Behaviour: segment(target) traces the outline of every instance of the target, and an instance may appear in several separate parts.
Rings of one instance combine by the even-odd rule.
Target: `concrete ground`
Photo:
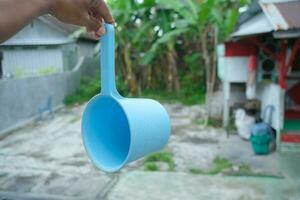
[[[298,166],[300,158],[291,154],[284,155],[272,154],[265,156],[254,156],[249,142],[241,140],[237,135],[226,135],[223,129],[198,126],[195,121],[203,118],[204,110],[203,106],[183,106],[179,104],[165,105],[171,117],[172,127],[172,135],[168,144],[163,152],[171,152],[172,160],[167,163],[158,160],[155,164],[160,172],[149,172],[144,159],[134,162],[117,173],[111,174],[106,174],[94,168],[88,159],[82,144],[80,132],[80,119],[84,107],[65,108],[57,112],[54,119],[46,119],[29,125],[13,132],[0,140],[0,199],[106,199],[110,200],[119,199],[192,199],[272,199],[276,197],[283,197],[279,199],[300,199],[297,188],[300,188]],[[171,163],[175,166],[172,172],[168,172],[169,167],[165,166]]]
[[[300,196],[300,182],[292,182],[284,179],[251,177],[213,176],[207,176],[203,175],[199,176],[195,176],[190,174],[178,172],[174,173],[159,172],[155,173],[139,172],[134,172],[123,175],[119,183],[112,190],[107,200],[118,200],[145,199],[150,200],[165,199],[180,200],[184,199],[188,200],[211,199],[224,199],[237,200],[244,199],[267,200],[278,200],[289,199],[298,200]]]

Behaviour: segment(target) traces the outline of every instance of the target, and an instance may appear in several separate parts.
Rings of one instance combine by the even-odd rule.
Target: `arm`
[[[39,0],[0,0],[0,43],[4,41],[24,27],[27,24],[36,17],[42,14],[46,13],[46,12],[50,5],[47,1]]]
[[[6,40],[25,26],[32,20],[37,17],[41,15],[49,13],[56,17],[60,20],[64,22],[81,26],[85,26],[89,32],[93,32],[96,37],[100,37],[104,32],[102,25],[103,20],[108,23],[114,23],[113,17],[111,15],[106,5],[103,0],[0,0],[0,43]]]

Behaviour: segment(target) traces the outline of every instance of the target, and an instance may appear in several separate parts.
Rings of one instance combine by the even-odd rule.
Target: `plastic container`
[[[239,136],[244,139],[249,140],[249,139],[251,135],[251,128],[255,122],[255,121],[254,117],[251,117],[246,114],[245,110],[241,109],[238,109],[235,114],[235,126],[237,127],[237,131]]]
[[[107,172],[114,172],[119,170],[128,163],[138,159],[146,155],[162,149],[168,141],[170,133],[170,122],[168,114],[162,105],[156,101],[149,99],[123,98],[117,91],[115,82],[114,43],[115,38],[113,25],[105,24],[106,33],[101,39],[101,93],[92,98],[87,105],[84,111],[82,119],[82,135],[84,145],[89,157],[97,168]]]
[[[273,132],[269,124],[271,123],[272,115],[274,109],[275,108],[271,105],[265,107],[263,114],[263,118],[266,122],[263,121],[259,123],[254,124],[251,129],[251,142],[253,149],[254,153],[262,155],[263,154],[268,154],[270,151],[270,146],[271,140],[274,140]]]
[[[268,154],[269,152],[269,145],[271,140],[271,136],[267,134],[261,134],[259,135],[251,135],[251,137],[250,139],[253,150],[255,154],[261,155]]]

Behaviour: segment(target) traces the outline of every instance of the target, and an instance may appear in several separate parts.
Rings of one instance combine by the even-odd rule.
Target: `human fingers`
[[[101,23],[101,25],[95,33],[95,35],[98,39],[99,38],[105,34],[106,32],[105,28],[104,27],[103,20],[104,19],[100,18],[99,19]]]
[[[85,26],[88,32],[95,32],[101,27],[101,23],[96,19],[87,13],[83,15],[82,19],[82,23],[84,23],[81,25]]]
[[[109,10],[106,4],[103,0],[91,0],[91,5],[93,9],[93,12],[96,18],[101,17],[102,17],[105,22],[108,23],[112,24],[115,23],[114,19]]]

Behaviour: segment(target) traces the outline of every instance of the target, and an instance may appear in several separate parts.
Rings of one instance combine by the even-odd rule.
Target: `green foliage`
[[[180,73],[180,75],[181,85],[184,91],[186,97],[187,96],[194,96],[197,92],[197,90],[199,94],[203,94],[203,99],[204,101],[205,87],[205,81],[203,73],[204,73],[203,68],[204,67],[201,67],[200,57],[201,57],[200,53],[196,52],[195,52],[188,54],[183,57],[183,61],[187,67],[184,71]]]
[[[191,168],[189,171],[190,173],[195,174],[205,174],[205,171],[202,170],[198,168]]]
[[[179,1],[169,0],[142,0],[144,1],[130,0],[123,1],[117,0],[107,0],[117,24],[116,27],[116,60],[117,86],[121,94],[126,95],[136,95],[154,98],[166,102],[182,102],[185,104],[203,103],[205,98],[206,78],[205,79],[206,68],[201,47],[201,39],[204,33],[210,33],[211,28],[216,28],[218,34],[219,42],[222,42],[230,33],[233,29],[237,20],[238,12],[238,7],[246,5],[248,0],[233,1],[229,0],[206,0],[202,1],[194,0],[183,0]],[[98,92],[99,88],[97,78],[94,81],[88,82],[83,81],[80,87],[73,96],[66,98],[66,104],[72,104],[76,102],[81,103],[87,100]],[[211,42],[212,35],[207,34],[207,45],[209,49],[208,55],[211,57],[214,53],[214,46]],[[80,30],[71,36],[76,37],[84,30]]]
[[[179,1],[169,0],[156,0],[157,4],[166,10],[170,10],[177,13],[185,19],[187,24],[192,25],[196,25],[197,21],[196,22],[197,18],[198,10],[199,6],[197,4],[194,0],[183,0]]]
[[[74,94],[70,95],[65,98],[64,102],[66,105],[81,104],[91,99],[92,97],[100,92],[100,85],[99,76],[98,76],[95,78],[82,77],[81,82],[79,87],[75,92]]]
[[[208,126],[210,126],[216,128],[221,128],[222,126],[222,120],[221,119],[217,119],[212,118],[208,119]]]
[[[247,4],[248,0],[233,1],[229,0],[206,0],[202,1],[194,0],[183,0],[179,1],[169,0],[145,0],[141,1],[131,0],[126,1],[110,0],[108,2],[117,23],[116,32],[116,46],[117,66],[118,66],[117,73],[128,89],[137,88],[143,94],[152,93],[146,90],[159,91],[163,94],[166,89],[170,90],[170,80],[180,84],[180,93],[170,96],[179,96],[183,99],[187,98],[196,99],[205,92],[205,66],[200,41],[205,29],[217,28],[219,43],[227,38],[233,29],[236,23],[238,15],[238,8]],[[215,47],[208,42],[209,52],[209,56],[213,56],[213,51]],[[176,73],[172,72],[168,69],[169,65],[176,68]],[[145,77],[151,76],[151,82],[148,81]],[[128,79],[128,77],[136,77],[134,81]],[[195,93],[200,93],[197,98],[193,97]],[[174,88],[173,85],[171,89],[178,91],[178,87]],[[189,102],[198,102],[193,100],[186,100]],[[207,40],[213,36],[207,35]],[[150,73],[148,68],[152,68]],[[168,79],[171,75],[173,79]]]
[[[217,174],[223,172],[224,170],[232,168],[233,164],[228,160],[224,158],[221,158],[217,156],[214,160],[213,162],[214,164],[213,168],[208,171],[208,174]]]
[[[158,47],[159,49],[160,45],[165,44],[174,38],[175,37],[183,34],[189,29],[182,28],[184,29],[176,29],[169,32],[165,34],[161,37],[152,45],[150,50],[146,53],[144,57],[142,58],[140,63],[143,65],[145,65],[151,63],[156,56],[157,51],[158,53]]]
[[[118,90],[119,93],[123,96],[129,96],[129,90],[128,85],[126,85],[122,79],[118,76],[116,76],[116,86]]]
[[[147,162],[144,164],[145,170],[150,171],[158,171],[159,169],[159,168],[155,162]]]
[[[144,163],[145,168],[146,170],[155,171],[159,170],[157,164],[155,163],[159,162],[163,162],[167,164],[168,164],[168,170],[170,171],[174,171],[175,169],[175,164],[173,160],[173,156],[172,153],[168,152],[165,152],[161,151],[163,152],[158,152],[151,155],[145,158]]]
[[[185,104],[185,105],[202,104],[204,103],[204,97],[205,99],[204,93],[198,92],[200,93],[194,92],[189,95],[190,91],[183,89],[177,93],[175,92],[169,92],[158,90],[144,90],[139,97],[155,99],[163,103],[173,103],[177,102]],[[64,103],[67,105],[81,104],[86,102],[90,100],[94,96],[100,92],[100,84],[99,75],[95,78],[83,77],[80,83],[79,88],[73,93],[75,94],[70,95],[65,98]],[[124,96],[130,96],[128,86],[117,76],[116,78],[117,86],[119,93]]]
[[[211,14],[210,13],[215,10],[217,10],[218,9],[213,9],[215,5],[215,0],[206,0],[200,7],[200,9],[198,15],[198,22],[200,26],[200,29],[202,29],[202,25],[203,26],[207,23],[208,23],[211,17]]]
[[[83,77],[81,80],[79,88],[71,95],[67,96],[64,101],[65,105],[69,105],[80,104],[84,103],[90,100],[91,98],[100,93],[100,77],[98,74],[95,78],[87,77]],[[128,94],[128,88],[126,84],[117,76],[116,78],[116,82],[118,90],[121,95],[127,96]]]
[[[233,164],[228,160],[224,158],[217,156],[213,161],[213,165],[211,169],[207,170],[206,171],[198,168],[191,168],[189,171],[190,173],[195,174],[202,174],[213,175],[218,174],[224,172],[224,171],[232,168],[233,166]]]
[[[203,104],[205,101],[205,94],[201,92],[198,92],[194,91],[193,94],[189,94],[189,89],[182,88],[179,92],[171,92],[155,90],[146,90],[142,92],[141,97],[155,99],[163,103],[182,103],[185,105]]]
[[[250,176],[261,175],[259,174],[253,173],[250,167],[250,166],[247,165],[243,163],[234,166],[231,162],[230,160],[217,156],[213,161],[213,165],[211,169],[205,170],[199,169],[201,168],[192,168],[188,171],[193,174],[198,174],[215,175],[221,173],[228,174],[226,175],[243,176]],[[235,168],[236,170],[233,169]]]
[[[207,126],[209,126],[215,128],[221,128],[222,126],[222,121],[221,119],[209,118],[207,122]],[[204,125],[205,123],[206,122],[202,119],[198,119],[200,120],[196,120],[195,123],[199,125]]]
[[[201,63],[199,62],[200,54],[196,52],[188,54],[183,57],[183,63],[187,66],[185,70],[180,73],[181,90],[177,92],[173,91],[169,92],[162,90],[153,90],[145,89],[141,94],[142,97],[153,98],[165,103],[180,102],[186,105],[201,104],[205,103],[205,84],[203,78],[203,71],[199,70]]]
[[[232,117],[229,121],[229,123],[227,127],[226,128],[225,126],[226,130],[227,133],[232,135],[237,134],[237,129],[235,125],[234,119]]]
[[[244,174],[251,174],[252,172],[252,171],[249,165],[247,165],[243,163],[244,164],[239,165],[239,173]]]

